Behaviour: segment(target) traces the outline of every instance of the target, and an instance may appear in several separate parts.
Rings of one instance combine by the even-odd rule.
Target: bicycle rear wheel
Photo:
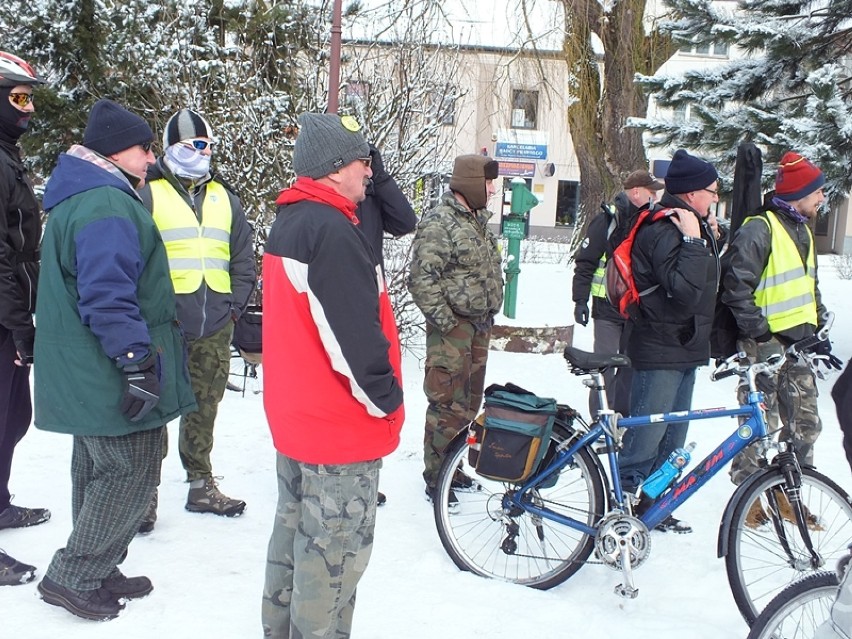
[[[728,552],[725,559],[728,578],[735,601],[747,623],[752,624],[764,607],[787,586],[826,566],[833,567],[839,558],[847,554],[847,547],[852,541],[852,505],[846,492],[829,478],[810,468],[802,468],[801,498],[813,547],[822,560],[818,566],[812,566],[811,556],[798,529],[789,503],[783,495],[784,477],[780,470],[769,472],[742,495],[734,509],[728,536]]]
[[[437,528],[443,546],[458,568],[483,576],[520,584],[539,589],[549,589],[563,582],[576,572],[590,555],[594,546],[594,538],[563,525],[514,508],[507,511],[502,504],[503,495],[517,486],[483,477],[468,462],[468,444],[461,436],[449,449],[439,474],[434,511]],[[596,463],[588,449],[581,449],[559,473],[555,482],[548,478],[547,487],[531,492],[535,503],[593,526],[602,517],[605,503],[604,485]],[[558,426],[551,435],[550,446],[552,451],[568,437],[568,433]],[[459,471],[473,482],[460,481]],[[450,493],[458,502],[451,506]]]
[[[838,579],[836,574],[831,572],[816,572],[782,590],[767,606],[753,624],[747,639],[812,639],[817,628],[830,618],[831,608],[837,596],[838,590]]]

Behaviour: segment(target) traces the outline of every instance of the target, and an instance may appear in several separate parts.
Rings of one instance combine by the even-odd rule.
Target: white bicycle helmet
[[[32,66],[15,55],[6,52],[0,51],[0,87],[11,87],[21,85],[28,85],[45,84],[44,80],[37,76]]]

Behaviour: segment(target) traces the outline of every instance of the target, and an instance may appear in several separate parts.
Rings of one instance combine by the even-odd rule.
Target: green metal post
[[[508,240],[508,253],[507,265],[505,269],[506,279],[504,294],[504,305],[503,312],[506,317],[514,319],[516,310],[517,290],[520,271],[520,243],[526,234],[525,214],[540,201],[527,188],[523,178],[513,178],[512,183],[512,191],[510,212],[503,221],[502,233]]]

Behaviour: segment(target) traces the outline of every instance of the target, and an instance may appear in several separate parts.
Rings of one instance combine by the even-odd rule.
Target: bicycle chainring
[[[598,528],[595,540],[595,555],[607,566],[615,570],[622,570],[622,547],[626,545],[629,552],[631,569],[641,565],[649,556],[651,543],[649,531],[643,522],[634,517],[617,513],[613,513],[605,517]]]

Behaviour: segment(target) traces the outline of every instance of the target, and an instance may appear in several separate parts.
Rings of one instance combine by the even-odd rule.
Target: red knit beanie
[[[821,171],[805,158],[795,152],[786,152],[780,161],[776,176],[776,197],[786,201],[793,201],[801,199],[812,193],[823,186],[825,182],[825,177]]]

